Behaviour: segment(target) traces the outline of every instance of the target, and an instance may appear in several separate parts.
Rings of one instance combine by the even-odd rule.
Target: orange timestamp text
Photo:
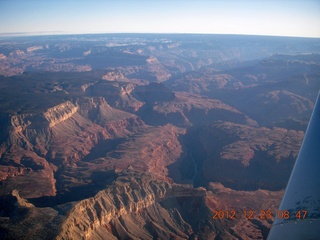
[[[213,210],[213,219],[243,219],[247,219],[249,220],[258,218],[262,220],[267,220],[274,219],[275,217],[279,219],[290,219],[294,218],[299,219],[303,219],[307,217],[307,210],[300,210],[295,213],[293,213],[288,210],[279,210],[275,212],[274,212],[270,210],[262,210],[258,211],[248,210],[239,211],[233,210]]]

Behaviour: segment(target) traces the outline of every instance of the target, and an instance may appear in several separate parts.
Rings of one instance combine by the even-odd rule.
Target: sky
[[[283,36],[314,37],[320,38],[320,0],[0,0],[0,35],[5,35],[9,33],[30,34],[67,34],[90,33],[194,33],[217,34],[237,34]]]

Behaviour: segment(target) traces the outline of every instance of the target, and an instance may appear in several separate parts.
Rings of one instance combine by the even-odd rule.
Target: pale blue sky
[[[0,0],[0,34],[19,32],[37,33],[41,32],[84,33],[190,33],[244,34],[286,36],[320,37],[320,0],[189,0],[83,0]]]

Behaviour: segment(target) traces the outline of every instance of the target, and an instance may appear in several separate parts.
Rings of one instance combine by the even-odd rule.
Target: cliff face
[[[182,146],[178,138],[186,132],[182,129],[178,128],[169,124],[161,127],[147,127],[144,132],[132,135],[131,139],[120,144],[112,151],[107,154],[105,158],[107,165],[109,169],[117,169],[122,170],[132,166],[133,169],[143,172],[152,172],[158,179],[167,179],[168,173],[168,166],[178,160],[182,153]]]
[[[227,100],[231,104],[257,121],[260,125],[269,126],[272,122],[275,126],[277,122],[282,121],[286,119],[295,119],[304,121],[310,117],[313,107],[313,102],[309,98],[299,95],[287,90],[278,90],[259,89],[255,91],[247,89],[245,94],[236,94],[231,98]],[[292,83],[288,83],[289,85]],[[243,97],[248,96],[250,97]]]
[[[0,174],[1,180],[7,180],[7,192],[15,188],[20,189],[23,197],[31,197],[52,196],[56,194],[56,180],[54,176],[55,172],[63,165],[67,166],[75,163],[85,158],[96,145],[108,139],[122,138],[144,129],[144,123],[136,116],[113,108],[108,105],[104,98],[84,98],[80,99],[74,104],[69,101],[65,102],[41,112],[29,113],[11,116],[8,122],[9,126],[3,128],[7,133],[7,139],[1,144],[1,156],[2,164]],[[34,185],[25,184],[32,179],[42,179],[38,183],[34,180],[37,187],[34,191]]]
[[[159,178],[167,180],[168,172],[167,167],[178,159],[182,152],[182,147],[177,138],[186,131],[170,125],[155,127],[146,126],[140,118],[133,114],[116,109],[110,106],[103,97],[84,97],[77,99],[75,103],[67,102],[50,108],[41,113],[22,114],[11,117],[10,126],[5,130],[8,130],[8,140],[1,145],[1,159],[3,164],[0,168],[0,178],[6,181],[5,191],[9,192],[13,189],[19,189],[22,197],[31,198],[39,198],[45,196],[51,196],[68,194],[67,199],[81,199],[82,194],[76,189],[81,186],[87,188],[89,193],[86,197],[95,193],[105,181],[100,182],[96,179],[99,174],[105,175],[107,171],[112,170],[120,171],[131,166],[136,170],[152,172]],[[26,184],[31,181],[32,185]]]
[[[9,125],[5,129],[8,137],[1,147],[1,156],[2,163],[0,169],[0,177],[2,181],[6,180],[6,187],[5,191],[9,191],[15,188],[21,190],[24,197],[28,197],[51,196],[56,194],[56,190],[54,173],[57,169],[48,158],[50,151],[50,147],[54,141],[55,135],[53,128],[71,118],[76,112],[78,108],[70,102],[66,102],[48,110],[43,113],[35,113],[15,115],[10,117]]]
[[[101,81],[93,85],[86,90],[89,95],[98,96],[103,96],[111,106],[126,111],[130,112],[134,112],[138,110],[144,103],[138,100],[133,96],[132,92],[136,86],[142,84],[141,82],[133,83],[136,81],[131,81],[130,83],[124,82],[117,82]]]
[[[282,38],[275,41],[269,37],[169,35],[107,34],[69,37],[23,38],[0,40],[0,74],[13,77],[0,76],[0,239],[254,239],[265,239],[273,219],[260,219],[261,210],[270,210],[275,214],[283,192],[277,190],[285,186],[299,148],[308,119],[319,88],[320,56],[297,53],[319,51],[314,40],[297,39],[288,43],[288,39]],[[220,214],[231,210],[238,212],[234,220]],[[251,219],[243,216],[249,209],[255,213]],[[277,55],[262,59],[280,51],[291,55]]]
[[[172,89],[176,91],[190,92],[196,94],[207,93],[213,90],[222,89],[234,89],[243,88],[243,83],[229,74],[224,74],[220,73],[215,70],[209,67],[196,71],[188,72],[183,74],[172,81],[173,80],[169,80],[169,83]]]
[[[98,235],[111,239],[122,238],[145,239],[154,239],[149,229],[145,227],[151,223],[152,218],[162,219],[162,222],[167,222],[168,225],[163,225],[159,222],[153,226],[155,231],[159,232],[159,236],[174,236],[179,239],[187,239],[189,234],[192,232],[191,226],[184,221],[179,214],[174,218],[168,214],[168,211],[159,205],[159,202],[172,198],[179,197],[192,198],[205,197],[205,190],[201,190],[193,189],[187,186],[173,185],[153,179],[150,175],[142,175],[128,172],[128,174],[124,174],[118,178],[116,182],[109,188],[100,192],[92,198],[81,201],[74,206],[69,213],[61,228],[62,229],[57,239],[89,239],[93,238],[98,239]],[[145,212],[149,212],[150,217],[143,217]]]
[[[150,73],[151,73],[151,75],[155,77],[158,82],[160,82],[168,80],[171,76],[170,72],[166,69],[166,68],[156,57],[152,56],[151,56],[146,60],[147,64],[146,71]]]
[[[187,177],[188,173],[186,169],[193,165],[192,161],[196,162],[198,172],[193,178],[197,184],[205,184],[209,182],[220,182],[229,187],[235,189],[254,190],[259,189],[280,190],[286,186],[292,167],[299,150],[303,137],[303,131],[290,130],[279,128],[257,128],[229,122],[216,122],[207,126],[195,127],[186,134],[186,141],[189,151],[181,166],[181,170]]]
[[[59,205],[54,208],[49,207],[43,208],[36,207],[20,197],[16,190],[8,197],[14,200],[8,202],[6,215],[10,213],[10,218],[2,226],[4,230],[3,237],[7,239],[76,239],[152,239],[156,238],[163,239],[236,239],[240,237],[247,240],[252,238],[261,239],[266,237],[270,222],[259,218],[259,210],[268,208],[274,212],[277,208],[277,204],[283,192],[273,192],[262,190],[248,192],[244,191],[239,192],[226,188],[220,184],[210,183],[207,189],[201,188],[194,188],[190,185],[171,184],[155,178],[150,174],[138,172],[127,169],[119,173],[116,180],[94,196],[80,201]],[[225,211],[227,206],[236,211],[236,218],[232,220],[215,217],[215,211]],[[250,221],[242,217],[243,210],[250,209],[256,213]],[[43,219],[39,225],[39,218]]]
[[[183,219],[177,210],[171,211],[160,204],[171,199],[180,198],[191,199],[204,198],[206,190],[202,189],[194,189],[189,186],[173,185],[154,179],[151,175],[145,174],[138,174],[137,172],[125,171],[119,177],[115,183],[107,189],[99,192],[96,196],[79,202],[71,209],[61,227],[61,231],[57,239],[100,239],[108,237],[108,239],[121,239],[125,238],[140,239],[153,239],[156,234],[164,240],[171,236],[177,239],[187,239],[193,231],[191,226]]]
[[[88,119],[92,122],[103,126],[106,126],[111,123],[115,124],[124,120],[131,119],[135,119],[135,121],[139,121],[139,120],[135,115],[119,110],[116,109],[110,106],[103,97],[94,97],[90,98],[82,98],[77,101],[77,103],[79,107],[79,111],[81,115]]]
[[[74,203],[70,203],[57,206],[54,209],[49,207],[45,208],[39,208],[29,203],[19,195],[18,191],[13,191],[9,197],[11,201],[6,202],[8,211],[4,214],[10,214],[7,224],[4,226],[6,230],[3,235],[4,238],[29,239],[39,239],[43,238],[50,239],[124,239],[128,238],[135,239],[153,239],[157,236],[158,238],[165,239],[173,238],[178,239],[187,239],[199,229],[194,229],[183,217],[185,209],[184,204],[188,204],[199,201],[205,202],[206,189],[193,189],[192,186],[171,184],[156,179],[150,174],[143,174],[130,170],[126,170],[118,174],[117,180],[107,188],[99,192],[93,197]],[[39,224],[39,218],[41,218],[45,224]],[[14,217],[15,221],[10,221],[11,217]],[[23,215],[18,213],[24,211]]]
[[[45,118],[48,122],[49,123],[49,127],[53,127],[58,124],[70,118],[75,113],[78,111],[78,106],[73,105],[72,103],[68,101],[57,106],[49,109],[43,114]]]
[[[42,139],[47,137],[47,142],[51,137],[46,135],[49,130],[56,125],[65,121],[69,119],[78,111],[78,107],[68,101],[48,109],[42,113],[34,113],[15,115],[10,117],[10,122],[11,126],[8,126],[9,136],[10,140],[10,144],[16,144],[26,149],[32,149],[32,145],[37,141],[36,138]]]
[[[222,101],[202,97],[198,95],[180,92],[176,92],[173,99],[170,99],[162,101],[153,101],[152,105],[150,103],[140,109],[138,113],[141,118],[148,124],[153,125],[162,125],[168,123],[183,127],[194,125],[198,125],[210,123],[210,122],[219,120],[226,121],[230,121],[253,126],[257,126],[257,122],[245,115],[235,108],[222,102]]]

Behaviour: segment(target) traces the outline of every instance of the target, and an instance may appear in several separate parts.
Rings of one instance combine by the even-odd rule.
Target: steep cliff
[[[252,190],[260,189],[279,190],[285,187],[303,138],[303,132],[278,128],[253,127],[227,122],[218,121],[206,126],[195,127],[190,129],[184,137],[189,152],[182,162],[181,168],[181,172],[184,178],[193,178],[195,185],[199,185],[203,186],[210,182],[220,182],[233,189]],[[195,163],[197,171],[191,171],[190,169]]]
[[[26,149],[31,149],[36,141],[36,138],[41,139],[46,138],[48,143],[51,137],[47,135],[49,129],[50,129],[56,125],[65,121],[71,118],[78,110],[78,106],[76,106],[69,101],[67,101],[56,106],[48,109],[42,113],[29,113],[17,115],[10,116],[10,124],[7,130],[9,132],[10,144],[16,144]]]
[[[173,185],[154,179],[151,175],[143,175],[133,172],[126,172],[121,174],[115,183],[109,188],[100,192],[92,198],[81,201],[71,209],[62,225],[60,234],[56,239],[106,239],[128,238],[137,239],[153,239],[154,236],[147,227],[149,224],[153,225],[153,231],[166,238],[170,236],[179,239],[187,239],[192,230],[191,226],[185,222],[176,211],[176,218],[173,218],[174,214],[169,215],[168,210],[163,208],[158,203],[167,199],[179,197],[190,198],[205,197],[205,190],[193,189],[187,186]],[[141,217],[146,212],[150,213],[148,217]],[[161,219],[160,223],[152,218]]]
[[[0,39],[0,75],[0,100],[0,239],[222,239],[265,239],[276,213],[283,191],[275,191],[284,188],[299,148],[320,83],[319,79],[320,55],[307,53],[319,53],[319,40],[287,38],[176,34],[109,34],[99,35],[87,35],[6,38]],[[261,214],[265,209],[273,212],[272,219],[262,219]],[[235,220],[227,214],[236,211]],[[280,51],[288,55],[271,55]],[[254,212],[252,218],[246,214]]]
[[[100,81],[93,85],[86,90],[89,96],[100,96],[104,97],[109,104],[113,107],[126,111],[133,112],[137,111],[140,107],[145,104],[141,101],[138,100],[133,96],[132,91],[137,87],[135,86],[139,85],[143,83],[134,83],[134,81],[129,82],[107,81]]]
[[[50,108],[43,114],[45,118],[48,122],[49,123],[49,127],[53,127],[58,124],[70,118],[73,114],[77,112],[78,108],[79,107],[74,105],[70,102],[68,101],[52,108]]]
[[[8,122],[8,126],[3,128],[7,133],[7,139],[1,144],[1,158],[0,175],[1,179],[7,181],[6,190],[8,192],[15,188],[20,190],[22,196],[34,198],[44,196],[52,196],[56,194],[56,173],[60,167],[71,165],[85,158],[95,146],[100,144],[108,139],[123,138],[140,131],[144,128],[144,123],[136,116],[110,107],[103,98],[82,98],[77,100],[75,104],[68,101],[47,109],[43,112],[39,112],[29,113],[11,116]],[[26,183],[33,181],[35,185]],[[41,181],[35,181],[35,179],[41,179]],[[37,188],[33,189],[36,184]]]
[[[151,56],[146,60],[147,64],[146,71],[150,73],[151,73],[152,76],[155,77],[158,82],[160,82],[168,80],[171,76],[170,72],[166,69],[166,68],[156,57],[152,56]]]
[[[283,192],[273,192],[262,190],[251,192],[241,191],[241,192],[226,188],[222,184],[210,183],[207,189],[201,188],[194,188],[190,185],[171,184],[157,179],[151,174],[141,173],[128,169],[118,173],[115,181],[92,197],[76,202],[72,202],[51,207],[39,208],[29,203],[15,191],[7,197],[8,201],[4,202],[7,208],[4,219],[0,219],[0,225],[3,239],[75,239],[156,239],[239,239],[262,239],[266,237],[270,224],[270,220],[259,218],[261,209],[269,209],[274,212]],[[216,212],[227,211],[235,211],[236,216],[233,220],[221,215],[217,216]],[[243,216],[243,212],[249,209],[256,214],[248,219]]]
[[[218,120],[227,121],[250,125],[251,126],[257,126],[257,122],[247,116],[235,108],[222,102],[222,101],[211,99],[193,94],[181,92],[174,92],[174,99],[169,99],[162,101],[154,101],[141,108],[138,112],[138,114],[147,124],[154,125],[162,125],[168,123],[184,127],[188,126],[206,124]]]

